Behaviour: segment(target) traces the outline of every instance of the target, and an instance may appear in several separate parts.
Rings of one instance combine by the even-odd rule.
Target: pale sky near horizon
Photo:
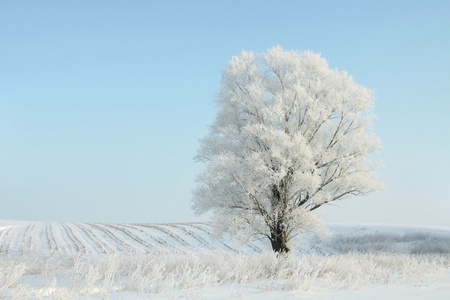
[[[348,71],[358,83],[376,91],[375,130],[386,148],[379,156],[386,166],[378,172],[387,187],[383,193],[351,199],[334,207],[322,209],[323,221],[331,223],[377,223],[450,226],[449,168],[450,160],[450,1],[87,1],[1,1],[0,6],[0,219],[49,221],[166,222],[206,221],[208,216],[196,217],[190,209],[195,177],[204,167],[192,160],[199,146],[198,140],[204,136],[215,115],[214,95],[219,89],[221,72],[231,58],[244,50],[263,52],[277,44],[289,50],[311,50],[322,53],[332,68]]]

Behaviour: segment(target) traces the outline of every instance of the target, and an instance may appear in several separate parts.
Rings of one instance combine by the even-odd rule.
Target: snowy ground
[[[0,221],[0,298],[13,299],[237,299],[378,299],[450,299],[450,228],[422,228],[389,226],[333,225],[328,226],[330,234],[323,238],[311,235],[301,236],[297,249],[289,256],[284,258],[276,257],[265,242],[260,241],[249,244],[241,244],[227,238],[213,239],[210,225],[204,223],[144,224],[74,223]]]

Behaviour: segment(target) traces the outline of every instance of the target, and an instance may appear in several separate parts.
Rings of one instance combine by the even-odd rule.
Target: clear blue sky
[[[1,1],[0,6],[0,219],[127,222],[175,222],[206,220],[208,216],[196,218],[189,207],[195,176],[203,167],[192,159],[215,114],[214,95],[219,87],[221,72],[233,55],[239,54],[243,49],[261,52],[277,44],[290,49],[320,51],[333,68],[349,71],[357,82],[377,91],[375,132],[383,139],[385,150],[380,156],[386,165],[379,173],[387,187],[385,192],[347,201],[339,206],[322,210],[325,222],[410,224],[450,226],[449,170],[450,166],[450,1],[84,1]]]

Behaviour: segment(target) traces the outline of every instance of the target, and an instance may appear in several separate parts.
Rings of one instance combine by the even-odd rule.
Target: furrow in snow
[[[23,241],[22,240],[21,250],[23,255],[26,252],[31,250],[31,235],[29,235],[29,232],[33,230],[32,229],[35,224],[36,223],[28,223],[22,237]]]
[[[82,253],[87,253],[86,247],[83,244],[73,233],[73,231],[64,223],[60,223],[60,224],[63,228],[65,232],[65,233],[71,241],[74,246],[75,244],[76,251],[79,253],[84,252]]]
[[[67,234],[64,229],[64,228],[60,222],[52,222],[50,223],[51,227],[51,232],[59,250],[58,252],[71,253],[77,253],[77,251],[76,247],[73,242]]]
[[[199,224],[195,223],[186,223],[187,226],[190,226],[194,228],[202,231],[206,233],[207,233],[210,237],[212,233],[211,229],[207,228],[205,228]],[[233,248],[221,240],[219,242],[229,250],[234,251],[232,252],[238,253],[239,251]]]
[[[0,241],[1,245],[0,249],[0,253],[5,253],[6,255],[9,251],[10,243],[6,241],[9,241],[9,235],[12,230],[13,230],[13,226],[10,226],[3,231],[2,232],[0,236]]]
[[[113,229],[114,230],[119,232],[124,236],[126,240],[131,240],[130,246],[134,246],[137,250],[142,251],[145,253],[153,252],[151,251],[155,249],[153,246],[147,243],[131,232],[125,228],[123,228],[123,224],[119,224],[113,225],[115,224],[104,223],[106,224],[101,224],[103,225]],[[138,245],[135,244],[137,243]]]
[[[178,235],[171,231],[165,228],[160,225],[146,224],[139,224],[140,226],[149,228],[162,232],[183,246],[182,248],[189,248],[193,250],[197,248],[191,245]]]
[[[85,224],[81,223],[74,223],[74,227],[75,226],[80,230],[82,235],[83,235],[85,241],[92,246],[94,245],[94,246],[93,250],[98,249],[92,252],[104,253],[108,254],[109,253],[114,253],[116,252],[114,247],[107,243],[100,237],[95,234],[91,229],[86,227]]]
[[[39,231],[39,227],[40,229],[39,223],[35,222],[33,222],[29,231],[27,232],[28,236],[27,238],[29,243],[28,247],[28,251],[32,252],[32,251],[37,249],[39,244],[38,238],[37,240],[38,235],[36,235],[36,231],[40,232]]]
[[[59,251],[59,248],[57,244],[52,231],[51,224],[50,222],[46,222],[45,225],[46,234],[47,242],[49,243],[51,252]]]
[[[57,249],[58,252],[71,253],[77,253],[77,249],[75,244],[67,234],[64,229],[61,222],[50,222],[50,231],[54,240],[56,244]]]
[[[174,224],[168,224],[166,225],[177,229],[182,231],[186,235],[191,237],[198,241],[201,245],[205,246],[207,249],[212,250],[213,248],[211,244],[209,243],[199,235],[197,234],[193,231],[187,228],[186,228],[184,224],[178,224],[172,223]]]
[[[169,243],[165,240],[161,238],[151,234],[146,230],[143,230],[141,227],[140,229],[138,224],[132,224],[134,225],[128,224],[120,224],[123,226],[134,230],[139,232],[142,237],[142,234],[150,239],[154,241],[158,244],[163,248],[168,249],[172,249],[176,251],[180,252],[180,250],[180,249]],[[160,247],[154,246],[157,247],[158,251],[160,251]],[[186,253],[188,253],[185,251],[181,251],[181,252]]]
[[[97,223],[86,223],[90,226],[100,232],[102,232],[102,234],[106,239],[108,243],[109,244],[115,248],[117,250],[114,252],[121,252],[130,253],[130,250],[132,250],[132,247],[123,241],[119,238],[112,232],[106,228],[104,228],[101,224]]]

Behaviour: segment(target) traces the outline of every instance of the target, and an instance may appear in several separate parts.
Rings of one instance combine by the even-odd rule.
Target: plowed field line
[[[4,238],[6,241],[6,239],[9,235],[13,228],[13,226],[11,226],[9,227],[5,230],[4,230],[0,236],[0,242],[4,243],[3,242]]]
[[[144,235],[149,237],[150,238],[155,241],[162,246],[166,247],[164,248],[168,248],[179,249],[177,248],[166,241],[165,240],[150,234],[150,233],[147,232],[136,226],[140,226],[135,224],[134,225],[128,224],[127,224],[121,224],[122,226],[130,228],[134,230],[138,231]]]
[[[197,229],[202,231],[206,233],[207,233],[210,237],[212,233],[211,230],[205,228],[197,224],[193,223],[187,223],[186,225]],[[221,240],[219,242],[227,248],[234,252],[239,253],[239,251],[233,248]]]
[[[48,248],[47,250],[51,251],[50,245],[47,239],[46,224],[47,223],[41,222],[40,221],[39,232],[40,240],[42,251],[46,251],[45,250],[44,248]]]
[[[186,247],[190,247],[195,249],[197,248],[193,246],[188,243],[183,239],[176,234],[169,230],[165,228],[161,227],[157,225],[147,224],[137,224],[140,226],[150,228],[157,230],[166,234],[177,241],[177,242]]]
[[[213,249],[211,245],[205,240],[201,237],[196,234],[192,230],[188,229],[181,225],[175,224],[168,224],[166,225],[177,229],[178,229],[182,231],[188,235],[195,239],[201,244],[205,246],[210,249]]]
[[[115,249],[110,245],[100,240],[92,230],[84,226],[83,224],[79,223],[74,223],[74,225],[80,229],[85,234],[87,238],[86,241],[89,243],[88,239],[100,249],[104,253],[114,253]]]
[[[6,244],[6,238],[8,238],[11,231],[12,231],[13,227],[14,226],[11,226],[4,230],[0,236],[0,240],[1,246],[2,247],[0,250],[3,250],[5,254],[8,254],[10,246],[11,243]]]
[[[103,227],[99,224],[95,223],[86,223],[90,226],[100,231],[113,242],[118,245],[118,248],[115,249],[120,249],[122,252],[129,253],[128,249],[132,249],[129,245],[120,239],[113,233],[107,229]]]
[[[27,239],[28,232],[31,231],[35,223],[29,223],[26,228],[23,234],[22,239],[22,244],[20,248],[21,248],[22,254],[24,254],[26,250],[31,251],[31,234]]]
[[[155,246],[152,245],[143,240],[138,236],[134,234],[125,228],[120,228],[119,226],[125,227],[124,226],[123,224],[112,225],[114,224],[105,223],[104,226],[107,226],[121,232],[136,242],[144,247],[144,249],[140,248],[138,249],[145,250],[143,251],[147,253],[152,252],[155,250]]]
[[[46,230],[47,240],[50,246],[51,252],[57,251],[58,252],[60,250],[54,237],[51,224],[50,222],[46,222],[45,226],[46,228]]]
[[[84,246],[82,242],[79,241],[77,237],[75,237],[75,236],[70,228],[64,223],[60,223],[66,234],[71,241],[75,247],[77,252],[80,253],[82,252],[87,253],[86,247]]]
[[[31,227],[28,232],[25,233],[29,235],[28,240],[28,244],[29,244],[28,248],[30,252],[32,251],[34,247],[33,242],[33,232],[36,226],[36,222],[33,222],[31,225]],[[37,241],[34,242],[37,243]]]

